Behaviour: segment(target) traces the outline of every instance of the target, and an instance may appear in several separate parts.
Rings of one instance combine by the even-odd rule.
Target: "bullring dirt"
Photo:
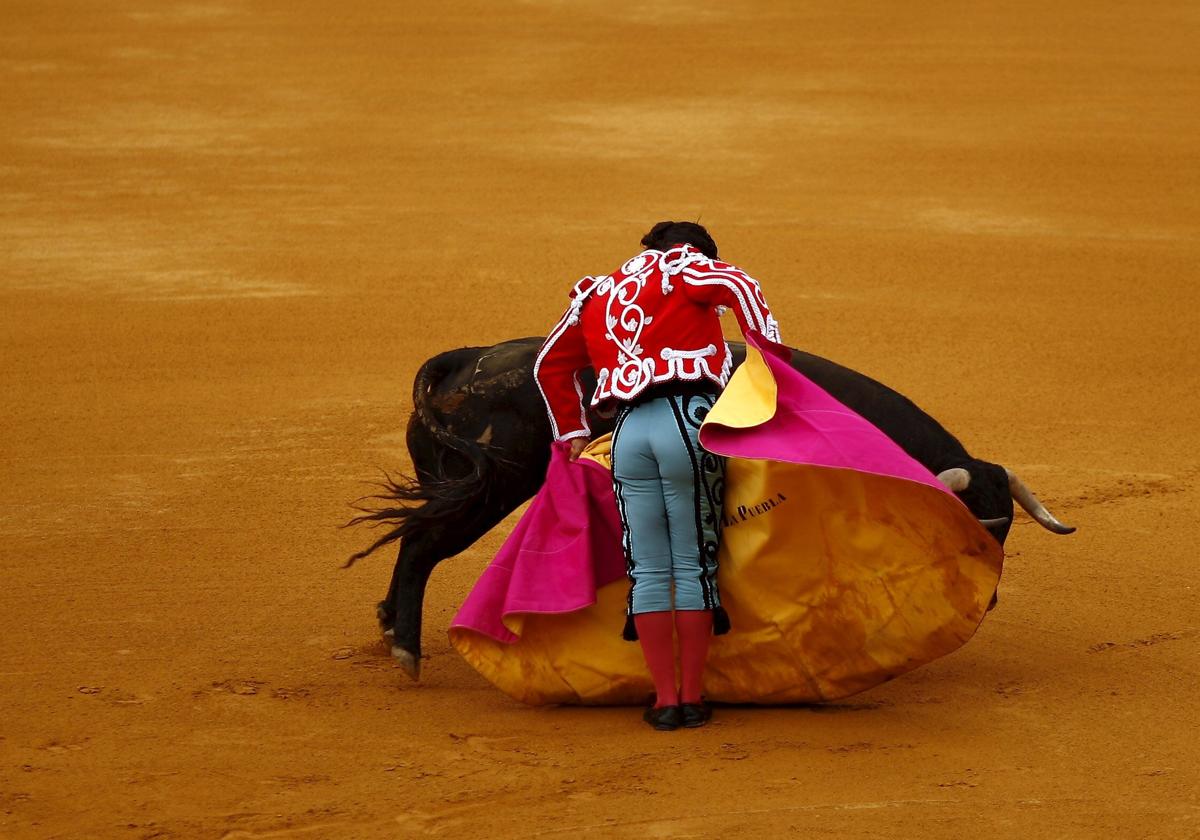
[[[1190,837],[1200,834],[1197,576],[1200,482],[1196,272],[1200,218],[1197,14],[1184,4],[457,3],[70,2],[5,4],[0,57],[0,334],[3,344],[0,834],[6,837],[780,837]],[[1055,537],[1021,515],[1011,535],[999,606],[962,651],[853,699],[815,708],[722,708],[705,730],[656,734],[629,708],[525,708],[497,692],[448,648],[446,625],[513,520],[436,570],[427,595],[422,682],[407,682],[378,640],[372,611],[390,577],[391,551],[341,570],[370,533],[338,528],[379,468],[406,469],[403,434],[413,373],[441,349],[545,333],[578,276],[615,267],[654,220],[701,217],[727,257],[760,278],[789,342],[875,376],[916,400],[981,456],[1014,468],[1077,534]]]

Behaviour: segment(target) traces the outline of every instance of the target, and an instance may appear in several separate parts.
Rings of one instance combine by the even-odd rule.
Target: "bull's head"
[[[1076,529],[1062,523],[1047,510],[1015,473],[999,465],[977,459],[973,459],[959,466],[942,471],[937,477],[959,497],[1001,544],[1005,541],[1012,523],[1014,500],[1042,526],[1058,534],[1070,534]]]

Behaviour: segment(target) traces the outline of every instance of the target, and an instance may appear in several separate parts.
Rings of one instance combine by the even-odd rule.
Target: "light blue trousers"
[[[623,528],[624,551],[631,585],[627,614],[671,610],[673,584],[675,610],[712,610],[721,606],[716,581],[724,485],[724,459],[702,449],[697,441],[700,425],[716,400],[716,395],[701,393],[660,397],[621,410],[612,440],[612,464],[615,490]]]

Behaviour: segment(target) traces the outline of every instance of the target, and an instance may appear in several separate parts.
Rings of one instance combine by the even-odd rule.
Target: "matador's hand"
[[[570,452],[569,457],[570,461],[576,461],[580,455],[590,442],[586,437],[577,437],[570,440]]]

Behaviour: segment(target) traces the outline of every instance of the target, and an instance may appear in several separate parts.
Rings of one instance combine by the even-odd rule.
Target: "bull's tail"
[[[369,527],[388,527],[387,531],[365,549],[350,556],[343,567],[348,567],[379,549],[438,523],[458,519],[463,511],[474,506],[488,497],[496,480],[498,459],[474,441],[458,436],[442,422],[430,405],[430,395],[446,375],[462,363],[465,351],[457,350],[441,354],[427,361],[418,371],[413,388],[413,413],[409,424],[419,423],[440,448],[436,458],[436,472],[419,471],[417,477],[385,475],[378,485],[380,492],[358,499],[353,506],[361,512],[342,527],[365,524]]]

